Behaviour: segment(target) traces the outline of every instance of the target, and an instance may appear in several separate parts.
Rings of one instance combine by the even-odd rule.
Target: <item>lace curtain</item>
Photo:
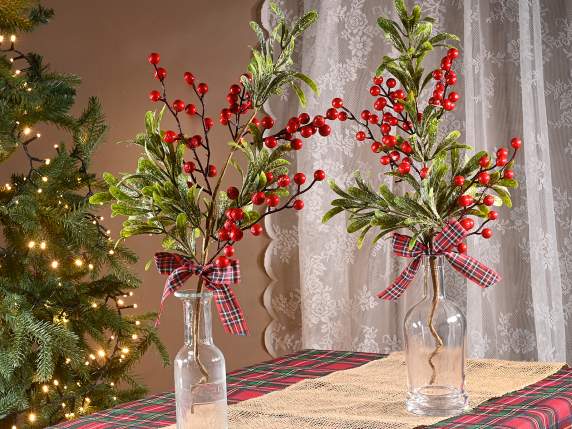
[[[438,27],[461,36],[462,61],[456,66],[459,76],[457,88],[463,99],[442,130],[460,129],[467,144],[479,149],[495,150],[501,145],[507,145],[512,135],[521,135],[524,143],[515,171],[521,187],[514,193],[513,210],[501,209],[491,240],[475,239],[469,242],[469,253],[503,274],[503,282],[484,291],[449,270],[448,294],[465,310],[468,322],[469,356],[527,360],[572,360],[572,2],[565,0],[426,0],[422,2],[424,12],[438,19]],[[265,333],[266,346],[273,356],[301,348],[346,349],[385,353],[402,348],[402,318],[422,288],[413,284],[403,300],[394,303],[377,300],[376,293],[388,285],[407,261],[392,255],[387,241],[357,249],[357,236],[346,234],[344,217],[340,215],[324,226],[320,220],[334,195],[325,184],[305,195],[306,208],[298,213],[284,212],[267,220],[267,229],[272,239],[264,261],[272,281],[265,294],[265,305],[273,319]],[[303,71],[316,79],[322,92],[319,97],[309,97],[308,111],[312,114],[323,113],[333,97],[340,96],[351,110],[358,112],[374,103],[368,91],[374,70],[389,48],[375,22],[380,15],[395,17],[391,0],[280,0],[280,4],[290,17],[298,16],[303,9],[316,8],[321,15],[318,23],[299,44],[297,54]],[[366,146],[355,141],[355,127],[348,122],[336,123],[331,137],[309,140],[293,161],[302,172],[322,168],[340,184],[348,185],[357,169],[374,181],[384,181],[378,159]],[[277,103],[266,106],[271,114],[284,119],[301,112],[294,98],[286,94],[289,104]],[[266,28],[271,25],[267,1],[261,11]]]

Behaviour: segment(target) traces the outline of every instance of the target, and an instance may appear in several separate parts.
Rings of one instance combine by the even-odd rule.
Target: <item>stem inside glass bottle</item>
[[[437,376],[437,371],[433,360],[438,354],[443,346],[443,341],[434,326],[434,317],[437,310],[442,289],[441,281],[442,279],[439,271],[441,267],[440,263],[438,263],[438,257],[433,255],[429,257],[429,268],[432,288],[431,305],[431,309],[428,320],[428,326],[432,336],[435,340],[435,348],[429,356],[428,363],[432,370],[432,375],[429,384],[431,385],[435,384]]]

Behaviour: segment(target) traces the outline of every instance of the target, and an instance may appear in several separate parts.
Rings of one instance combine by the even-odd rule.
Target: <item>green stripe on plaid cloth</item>
[[[572,368],[566,366],[554,374],[525,388],[488,401],[464,414],[442,421],[426,428],[473,429],[495,428],[500,429],[572,429]]]
[[[383,355],[369,353],[309,350],[305,350],[231,372],[227,377],[228,403],[231,404],[263,395],[270,392],[280,390],[305,379],[322,377],[336,371],[354,368],[383,357]],[[53,428],[88,429],[114,429],[127,428],[150,429],[160,428],[175,423],[175,411],[174,394],[170,392],[121,405],[115,408],[91,414],[82,418],[61,423]]]

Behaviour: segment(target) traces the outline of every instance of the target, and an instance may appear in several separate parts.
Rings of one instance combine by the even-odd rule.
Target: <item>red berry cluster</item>
[[[502,147],[497,150],[495,162],[492,162],[489,155],[483,155],[479,160],[479,170],[471,177],[457,176],[453,177],[453,185],[459,188],[460,195],[457,200],[458,205],[463,208],[459,217],[459,221],[464,228],[468,231],[473,230],[476,224],[474,219],[468,216],[471,210],[476,209],[480,206],[487,207],[487,219],[475,230],[470,235],[479,235],[486,239],[493,237],[493,231],[489,228],[485,226],[490,222],[498,219],[498,212],[488,209],[488,207],[493,206],[495,202],[495,197],[489,193],[493,185],[497,184],[499,180],[508,179],[510,180],[514,178],[514,171],[507,167],[515,157],[522,144],[521,138],[515,137],[511,139],[511,146],[513,150],[512,154],[509,159],[509,149]],[[467,245],[461,242],[458,246],[458,251],[462,253],[467,252]],[[477,192],[473,195],[464,192],[474,186],[472,185],[477,185]]]
[[[452,68],[454,60],[459,57],[459,51],[454,48],[448,49],[448,51],[446,56],[442,58],[440,68],[433,71],[432,76],[436,82],[432,96],[428,101],[430,105],[443,107],[442,108],[447,111],[451,111],[455,109],[456,105],[455,103],[460,99],[460,95],[456,92],[452,91],[448,93],[449,87],[455,85],[457,81],[457,76],[455,72]]]
[[[233,244],[243,239],[243,230],[249,229],[254,236],[262,235],[263,228],[259,222],[254,224],[246,218],[244,207],[248,205],[265,206],[259,220],[270,214],[286,209],[302,210],[304,203],[299,197],[306,192],[317,182],[323,181],[326,176],[323,170],[315,170],[312,182],[304,187],[306,176],[299,171],[291,177],[287,173],[276,177],[271,171],[265,172],[266,183],[263,187],[250,195],[243,195],[237,186],[230,186],[225,193],[232,202],[230,209],[226,210],[224,222],[216,232],[219,247],[211,259],[218,267],[225,267],[229,265],[234,252]],[[179,131],[168,130],[163,133],[163,141],[168,144],[182,143],[192,152],[193,160],[183,161],[182,171],[190,176],[188,185],[192,186],[198,182],[195,174],[203,175],[203,191],[213,197],[221,179],[212,189],[209,179],[218,175],[217,167],[210,162],[209,132],[214,125],[214,121],[206,116],[204,99],[209,89],[207,83],[196,83],[196,77],[190,72],[185,72],[183,78],[192,89],[198,100],[198,105],[177,99],[172,102],[167,101],[165,82],[167,72],[163,67],[159,67],[160,57],[159,53],[151,53],[148,58],[149,63],[153,65],[155,70],[155,78],[161,82],[162,91],[154,90],[150,92],[149,97],[152,102],[163,102],[176,121]],[[269,116],[265,116],[261,119],[256,118],[251,98],[243,83],[239,82],[231,85],[226,97],[229,106],[220,110],[219,123],[228,128],[235,144],[239,142],[250,133],[248,125],[252,124],[260,129],[265,147],[272,150],[299,150],[303,147],[302,138],[306,139],[318,133],[322,136],[328,136],[331,132],[330,126],[326,123],[326,119],[337,119],[337,113],[329,112],[326,118],[318,114],[312,119],[308,113],[303,113],[288,120],[286,126],[273,133],[269,131],[275,127],[275,120]],[[197,117],[202,121],[203,133],[188,136],[183,133],[179,115],[182,111],[193,117]],[[279,189],[291,187],[295,188],[286,201],[281,201]],[[198,151],[202,147],[206,153],[206,163],[202,162]],[[252,76],[248,73],[241,76],[251,80]],[[241,119],[251,111],[246,122]],[[218,256],[221,251],[225,254]]]

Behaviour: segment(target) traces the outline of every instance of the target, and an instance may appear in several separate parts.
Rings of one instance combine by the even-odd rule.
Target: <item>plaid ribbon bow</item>
[[[419,241],[410,249],[411,237],[395,233],[392,239],[393,250],[396,255],[414,259],[393,282],[390,286],[378,294],[379,298],[386,300],[395,300],[400,297],[415,277],[421,264],[423,255],[444,255],[453,268],[467,278],[483,288],[490,287],[502,279],[500,275],[474,258],[468,255],[451,251],[451,249],[462,241],[467,233],[459,222],[453,219],[433,238],[433,251]]]
[[[238,260],[233,260],[229,266],[224,268],[219,268],[212,264],[202,266],[182,255],[163,252],[158,252],[154,257],[156,266],[160,274],[168,274],[161,300],[161,311],[165,300],[184,285],[185,281],[193,275],[198,275],[204,279],[206,288],[213,292],[216,307],[221,321],[226,332],[237,335],[248,335],[249,331],[242,310],[230,285],[240,283],[240,272]]]

